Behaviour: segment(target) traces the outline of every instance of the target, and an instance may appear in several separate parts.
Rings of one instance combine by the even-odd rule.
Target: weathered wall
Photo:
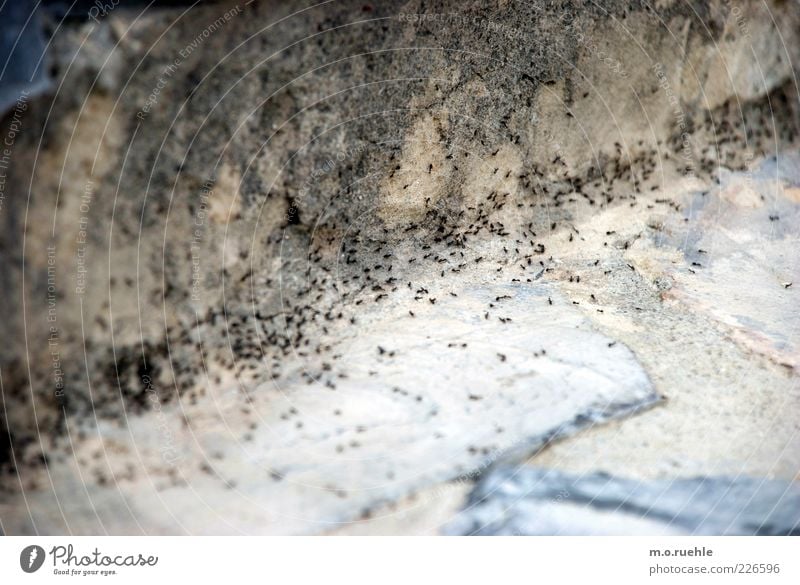
[[[149,409],[148,379],[161,389],[160,402],[208,400],[208,391],[238,382],[247,390],[283,374],[299,350],[324,352],[326,335],[357,326],[360,310],[348,301],[375,284],[364,279],[364,269],[380,265],[388,248],[403,242],[440,253],[455,241],[485,242],[529,229],[534,249],[579,220],[625,206],[648,203],[681,174],[708,182],[721,166],[736,170],[795,143],[798,129],[796,72],[791,68],[800,56],[800,11],[794,2],[513,2],[335,3],[312,9],[283,2],[221,3],[182,14],[180,10],[138,14],[117,9],[104,22],[67,25],[53,38],[54,95],[31,100],[16,142],[2,210],[3,302],[0,313],[7,334],[0,355],[9,428],[17,446],[17,465],[35,462],[65,436],[64,417],[96,417],[116,423]],[[54,360],[63,373],[63,390],[55,377]]]

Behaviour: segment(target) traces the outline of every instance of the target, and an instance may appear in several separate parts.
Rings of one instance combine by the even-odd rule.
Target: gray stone
[[[777,224],[714,216],[715,205],[687,205],[728,175],[775,155],[782,178],[792,173],[779,159],[797,146],[798,122],[793,65],[800,54],[798,15],[791,3],[750,1],[738,4],[659,2],[657,11],[631,2],[511,2],[502,9],[448,0],[434,4],[340,2],[300,9],[280,1],[207,3],[195,10],[129,11],[120,5],[100,23],[67,23],[53,39],[57,93],[30,103],[14,149],[0,221],[3,258],[0,315],[9,342],[0,345],[3,402],[0,435],[13,443],[0,467],[0,514],[7,532],[318,533],[352,525],[455,482],[462,489],[496,462],[551,457],[553,466],[596,468],[601,460],[636,477],[687,475],[708,466],[786,478],[796,472],[797,378],[790,308],[797,288],[767,288],[763,315],[732,298],[709,310],[708,291],[734,286],[736,247],[721,248],[709,273],[689,281],[692,260],[679,235],[687,222],[702,237],[714,237],[716,224],[733,229]],[[790,274],[791,225],[749,267],[773,260]],[[781,179],[782,213],[793,222],[790,184]],[[742,332],[767,331],[757,352]],[[762,270],[746,284],[763,287],[768,280]],[[699,221],[686,222],[685,209],[697,209]],[[654,235],[656,221],[676,234]]]
[[[122,499],[149,531],[172,533],[182,530],[198,533],[241,531],[252,533],[314,533],[357,520],[370,511],[433,485],[453,480],[468,481],[499,459],[532,452],[548,441],[652,405],[657,399],[649,380],[628,348],[592,331],[584,317],[545,283],[518,284],[474,282],[481,272],[476,266],[445,282],[432,284],[419,303],[413,300],[417,290],[398,291],[378,314],[361,313],[359,326],[334,332],[332,369],[325,369],[326,358],[306,358],[277,383],[264,384],[249,391],[248,412],[243,414],[235,385],[214,389],[207,403],[160,408],[168,419],[157,423],[150,417],[132,417],[123,431],[103,423],[98,430],[106,448],[121,453],[135,452],[147,463],[137,464],[133,476],[167,472],[170,468],[159,457],[169,436],[169,458],[177,458],[176,471],[192,478],[190,484],[156,488],[143,481],[124,481],[112,487],[75,490],[62,520],[42,515],[50,496],[29,495],[33,527],[58,533],[67,526],[86,532],[131,530],[108,499]],[[60,487],[80,485],[81,470],[74,464],[50,466]],[[4,519],[6,525],[21,531],[27,510],[21,517],[10,511]],[[214,518],[194,513],[203,504],[215,510]],[[105,503],[87,516],[95,501]],[[395,262],[406,256],[399,246]]]
[[[465,507],[444,530],[449,534],[504,535],[601,535],[620,534],[763,535],[800,535],[800,487],[791,482],[752,477],[720,477],[678,478],[656,481],[643,481],[620,478],[603,473],[576,475],[546,469],[498,467],[485,475],[470,495]]]

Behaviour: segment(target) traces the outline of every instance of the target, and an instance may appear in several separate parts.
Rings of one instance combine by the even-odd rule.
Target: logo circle
[[[23,571],[27,573],[32,573],[41,568],[45,560],[45,551],[41,546],[35,545],[30,545],[23,549],[20,555],[20,566]]]

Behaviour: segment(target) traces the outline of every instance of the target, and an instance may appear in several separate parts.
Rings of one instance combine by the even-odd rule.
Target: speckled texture
[[[495,535],[550,535],[569,534],[586,536],[595,535],[746,535],[791,536],[800,534],[800,487],[796,483],[743,476],[686,478],[666,481],[639,481],[603,474],[571,475],[543,469],[514,469],[501,467],[486,475],[470,495],[464,510],[455,517],[445,530],[448,534]]]
[[[710,307],[707,299],[735,287],[735,248],[714,248],[717,273],[688,276],[692,261],[677,227],[662,237],[654,226],[681,224],[692,202],[722,179],[796,147],[798,121],[793,70],[800,48],[796,13],[784,2],[743,4],[747,27],[743,29],[723,2],[675,3],[654,13],[647,5],[620,1],[599,6],[591,2],[390,4],[338,3],[312,9],[271,2],[214,4],[188,13],[115,11],[101,24],[70,24],[53,39],[57,95],[33,101],[14,149],[13,189],[2,210],[3,288],[12,300],[0,307],[10,342],[0,347],[4,405],[15,449],[3,475],[2,516],[7,531],[39,530],[19,504],[19,487],[36,500],[40,526],[55,531],[231,532],[332,531],[329,521],[347,523],[466,472],[469,481],[486,464],[479,459],[412,483],[390,478],[385,489],[348,502],[334,486],[335,512],[288,487],[274,488],[310,516],[302,527],[271,516],[254,521],[249,507],[226,499],[235,486],[259,485],[238,442],[258,445],[274,483],[282,484],[286,458],[270,463],[263,421],[276,419],[277,428],[314,428],[314,410],[277,410],[276,402],[294,393],[331,413],[341,409],[334,385],[361,379],[376,354],[349,369],[340,361],[348,340],[371,341],[389,351],[397,339],[413,339],[423,318],[447,344],[482,338],[487,313],[496,337],[524,322],[535,340],[550,308],[608,350],[595,365],[604,373],[622,364],[644,381],[612,392],[621,405],[665,403],[634,418],[593,428],[535,455],[550,466],[616,470],[637,477],[692,473],[710,467],[790,478],[797,470],[796,322],[785,318],[797,288],[768,289],[770,310],[753,316],[733,302]],[[593,415],[583,402],[553,399],[518,436],[538,438],[502,456],[524,461],[560,422]],[[429,381],[459,364],[410,342],[430,360],[422,369],[397,354],[399,372]],[[530,309],[459,305],[471,289],[486,304],[500,285],[516,299],[533,290]],[[221,427],[228,450],[194,442],[193,429],[218,429],[220,412],[236,413]],[[779,176],[782,218],[796,217],[796,176]],[[789,226],[754,263],[786,254],[797,231]],[[710,239],[724,222],[702,205],[696,229]],[[450,448],[463,452],[479,429],[467,416]],[[460,382],[447,397],[459,409],[476,407]],[[497,392],[497,376],[470,360],[487,392]],[[737,231],[784,224],[744,215]],[[138,522],[155,503],[166,506],[163,523]],[[88,492],[87,498],[55,502],[52,489]],[[366,477],[355,464],[340,471],[356,487]],[[449,303],[459,307],[459,319],[437,322]],[[332,432],[353,433],[360,423],[349,417]],[[433,436],[439,428],[421,417],[419,434]],[[797,268],[789,262],[775,278],[783,283]],[[198,515],[205,499],[227,505]],[[63,373],[63,392],[55,380],[54,362]],[[276,450],[294,434],[278,432]],[[308,446],[326,444],[311,432]],[[57,293],[48,298],[48,275]]]

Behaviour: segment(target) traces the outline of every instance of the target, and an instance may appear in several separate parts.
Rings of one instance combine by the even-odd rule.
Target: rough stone
[[[120,6],[100,23],[69,23],[52,39],[54,92],[31,101],[15,144],[0,220],[1,287],[11,300],[0,307],[9,342],[0,346],[6,452],[0,484],[0,515],[7,532],[333,532],[391,515],[391,507],[449,485],[467,486],[492,463],[528,459],[553,467],[652,478],[743,473],[789,480],[797,471],[798,404],[795,286],[798,184],[792,168],[800,125],[792,65],[800,54],[798,15],[788,2],[662,4],[615,2],[546,2],[369,4],[350,2],[297,9],[281,2],[217,3],[190,10],[129,11]]]

